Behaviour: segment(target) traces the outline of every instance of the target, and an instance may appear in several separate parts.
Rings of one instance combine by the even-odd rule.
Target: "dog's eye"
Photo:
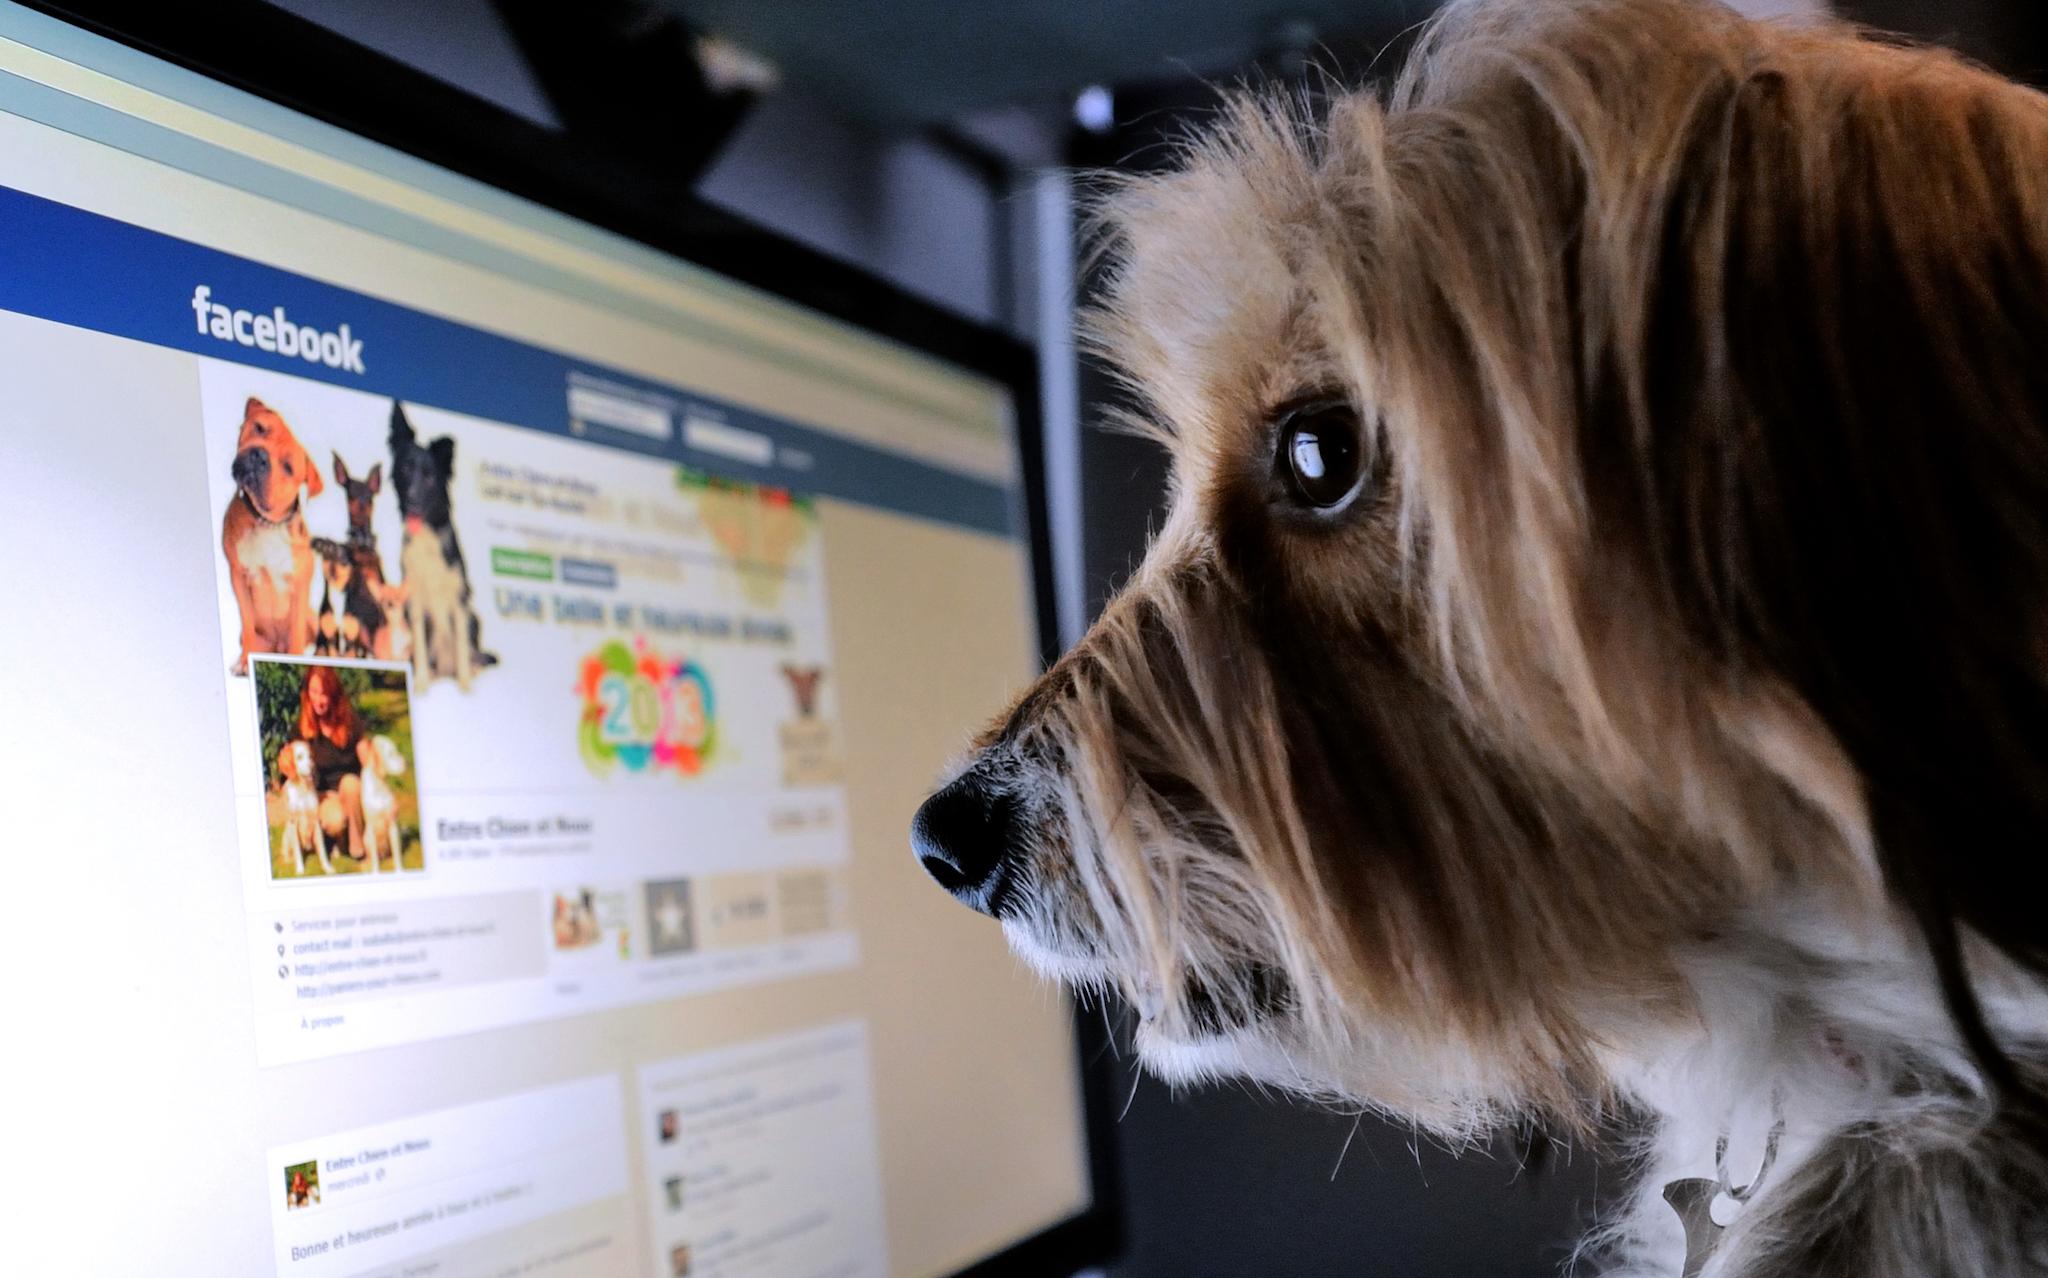
[[[1343,401],[1317,401],[1285,411],[1278,420],[1276,469],[1286,491],[1299,503],[1320,510],[1331,510],[1345,503],[1357,490],[1363,467],[1363,447],[1357,414]]]

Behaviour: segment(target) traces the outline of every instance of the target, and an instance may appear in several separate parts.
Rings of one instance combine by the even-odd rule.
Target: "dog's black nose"
[[[250,448],[237,453],[231,464],[231,477],[239,487],[261,489],[267,481],[270,464],[269,452],[262,448]]]
[[[986,778],[971,770],[929,797],[917,811],[910,830],[913,849],[924,869],[957,900],[992,916],[1001,917],[1007,898],[1019,831],[1019,808],[1015,797],[991,785]]]

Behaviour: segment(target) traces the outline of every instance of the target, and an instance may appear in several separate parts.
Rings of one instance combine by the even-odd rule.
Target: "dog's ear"
[[[416,437],[401,402],[394,400],[389,423],[389,442],[395,454],[415,443]]]
[[[373,498],[381,489],[381,462],[373,464],[364,481],[370,494]]]
[[[452,476],[455,442],[451,436],[443,436],[436,438],[428,447],[444,476]]]
[[[350,481],[344,460],[338,452],[332,453],[332,468],[336,482],[345,488]]]
[[[267,411],[267,405],[257,397],[251,396],[245,402],[244,414],[245,420],[256,415],[260,412]]]
[[[1786,31],[1690,5],[1532,5],[1545,16],[1527,29],[1475,20],[1471,41],[1440,46],[1403,82],[1390,131],[1413,106],[1473,115],[1472,148],[1449,147],[1439,118],[1384,171],[1401,174],[1392,214],[1466,260],[1422,274],[1459,288],[1430,359],[1457,359],[1461,341],[1490,347],[1469,366],[1503,412],[1470,413],[1449,397],[1430,408],[1540,458],[1515,417],[1539,402],[1570,407],[1562,437],[1575,452],[1589,544],[1637,557],[1646,586],[1716,676],[1739,688],[1789,687],[1819,718],[1857,772],[1877,857],[1892,890],[1921,927],[1959,1031],[1997,1082],[2014,1080],[1974,996],[1962,944],[1970,932],[2048,974],[2048,918],[2032,885],[2048,818],[2048,181],[2048,102],[1944,53]],[[1444,460],[1412,466],[1439,527],[1489,545],[1488,493],[1461,487]],[[1513,566],[1486,598],[1545,597]],[[1570,327],[1531,341],[1524,327],[1547,310]],[[1541,548],[1506,559],[1541,563]]]
[[[277,758],[277,764],[280,774],[288,780],[297,780],[297,769],[292,742],[279,747]]]
[[[1666,202],[1644,320],[1639,385],[1656,430],[1634,432],[1624,412],[1587,405],[1586,456],[1633,456],[1639,479],[1606,484],[1636,493],[1617,510],[1660,550],[1658,568],[1691,628],[1733,669],[1769,673],[1791,684],[1827,725],[1861,774],[1879,857],[1891,884],[1925,930],[1959,1025],[1981,1056],[1992,1042],[1969,988],[1958,929],[1974,930],[2023,962],[2048,972],[2048,917],[2030,886],[2048,814],[2048,340],[2048,190],[2039,163],[2048,150],[2048,111],[2035,95],[1942,56],[1871,46],[1828,63],[1729,79],[1719,110],[1703,112]]]
[[[304,465],[307,487],[309,496],[319,496],[324,490],[324,481],[320,471],[312,462],[309,455],[301,448],[301,454]]]

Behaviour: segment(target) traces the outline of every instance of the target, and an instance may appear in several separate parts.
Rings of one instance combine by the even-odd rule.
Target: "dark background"
[[[1290,7],[1213,0],[539,0],[275,0],[278,4],[568,136],[655,184],[696,194],[866,270],[965,318],[1039,343],[1062,630],[1071,638],[1137,561],[1159,512],[1163,469],[1151,445],[1079,427],[1099,414],[1105,384],[1074,358],[1067,336],[1078,280],[1069,167],[1137,170],[1165,162],[1163,141],[1201,118],[1220,82],[1296,80],[1311,63],[1357,81],[1433,7],[1424,0],[1301,0]],[[1128,1255],[1113,1270],[1126,1278],[1204,1278],[1209,1275],[1530,1276],[1556,1274],[1618,1172],[1588,1152],[1535,1140],[1546,1156],[1526,1167],[1527,1140],[1452,1155],[1394,1123],[1315,1109],[1228,1086],[1177,1096],[1121,1064],[1117,1134],[1127,1211]],[[2048,82],[2048,2],[2029,0],[1841,0],[1838,14],[1954,47],[2025,80]],[[733,92],[700,71],[699,37],[709,32],[773,64],[776,82]],[[1075,94],[1093,84],[1111,92],[1111,117],[1082,128]],[[1816,12],[1821,0],[1744,0],[1748,11]]]

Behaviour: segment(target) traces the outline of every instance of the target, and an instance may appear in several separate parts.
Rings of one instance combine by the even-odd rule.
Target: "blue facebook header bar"
[[[1012,491],[1001,484],[678,387],[670,386],[12,189],[0,186],[0,309],[171,348],[260,367],[656,457],[739,479],[814,493],[1002,535],[1014,535]]]

